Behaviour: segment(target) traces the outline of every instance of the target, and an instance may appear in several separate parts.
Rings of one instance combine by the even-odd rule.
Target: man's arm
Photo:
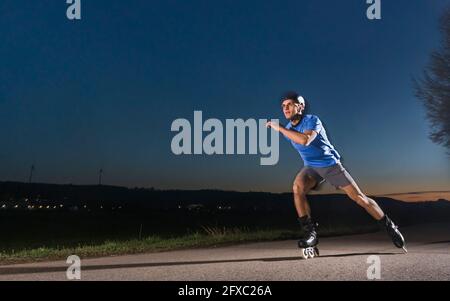
[[[309,146],[312,141],[317,137],[317,132],[312,130],[308,130],[303,133],[298,132],[290,129],[287,129],[280,125],[269,121],[266,126],[269,127],[277,131],[278,131],[289,139],[298,144]]]
[[[291,140],[298,144],[309,146],[312,141],[317,137],[317,132],[316,132],[312,130],[308,130],[303,133],[288,129],[283,128],[285,127],[280,127],[280,133],[281,133]]]

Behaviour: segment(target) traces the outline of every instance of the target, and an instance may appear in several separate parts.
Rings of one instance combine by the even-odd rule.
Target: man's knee
[[[305,194],[309,191],[308,190],[305,184],[300,182],[297,182],[297,181],[293,183],[293,193],[296,194],[304,195]]]

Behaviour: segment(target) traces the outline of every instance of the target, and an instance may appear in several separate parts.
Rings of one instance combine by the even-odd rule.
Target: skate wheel
[[[307,259],[309,258],[309,254],[307,250],[307,249],[302,248],[301,251],[301,255],[303,259]]]
[[[306,259],[313,258],[317,256],[319,256],[319,251],[317,247],[310,247],[308,248],[302,248],[301,250],[301,254],[302,258]]]
[[[315,252],[314,248],[308,248],[307,250],[309,257],[310,258],[314,258],[315,256]]]
[[[316,246],[314,249],[315,256],[318,256],[316,257],[320,256],[319,250]]]

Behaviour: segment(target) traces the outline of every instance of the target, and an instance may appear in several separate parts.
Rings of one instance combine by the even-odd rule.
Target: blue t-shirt
[[[339,162],[341,157],[330,142],[327,137],[326,131],[318,117],[314,115],[305,115],[302,119],[300,123],[293,127],[290,121],[285,128],[290,129],[302,133],[308,130],[312,130],[318,133],[315,139],[311,142],[309,146],[305,146],[294,142],[285,136],[299,153],[303,160],[305,166],[318,167],[328,167],[334,165]]]

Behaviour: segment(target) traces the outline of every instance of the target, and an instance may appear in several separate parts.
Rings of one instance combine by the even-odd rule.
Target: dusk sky
[[[208,188],[247,191],[291,191],[293,179],[303,164],[298,154],[285,139],[280,138],[280,160],[276,166],[260,166],[260,155],[178,156],[171,153],[171,124],[174,119],[185,118],[193,122],[194,110],[202,110],[204,118],[235,119],[283,118],[278,97],[287,90],[297,90],[308,100],[309,112],[321,118],[334,145],[342,156],[344,164],[364,191],[370,194],[433,190],[450,190],[450,160],[444,149],[428,140],[429,127],[423,106],[414,96],[412,78],[419,75],[428,62],[430,52],[439,47],[438,19],[449,0],[382,0],[382,20],[369,21],[366,16],[366,0],[334,1],[295,0],[291,1],[157,0],[148,1],[82,0],[81,20],[71,21],[66,18],[66,0],[27,1],[1,0],[0,5],[0,131],[0,181],[27,181],[31,164],[36,166],[34,181],[50,183],[96,184],[100,167],[104,170],[104,184],[165,189],[189,189]],[[327,184],[321,192],[333,192],[333,188]]]

